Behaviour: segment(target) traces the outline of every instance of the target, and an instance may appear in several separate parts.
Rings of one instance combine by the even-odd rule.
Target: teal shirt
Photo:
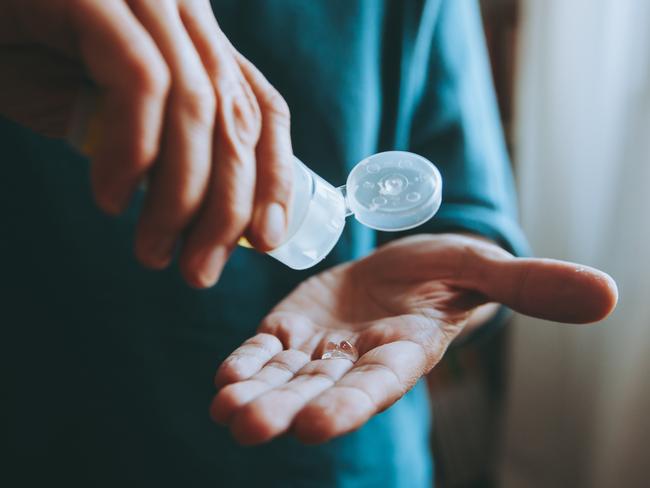
[[[322,445],[306,447],[288,436],[259,447],[241,448],[232,441],[227,430],[210,422],[207,408],[215,391],[211,381],[218,365],[239,343],[252,335],[263,316],[306,277],[332,265],[367,254],[379,241],[391,238],[350,222],[340,242],[325,262],[310,271],[294,272],[268,257],[245,249],[236,250],[217,287],[196,292],[184,284],[175,266],[161,273],[142,269],[133,258],[132,242],[141,196],[120,219],[107,218],[94,207],[89,189],[87,163],[61,142],[45,139],[0,119],[0,198],[2,217],[2,328],[5,353],[8,476],[16,475],[26,485],[200,487],[206,486],[431,487],[432,463],[429,447],[429,408],[425,386],[421,382],[399,402],[355,432]],[[477,4],[468,0],[221,0],[213,2],[216,16],[232,43],[255,63],[287,100],[292,112],[292,136],[295,155],[334,185],[343,184],[351,167],[366,156],[384,150],[411,150],[437,163],[445,180],[444,201],[437,217],[417,232],[467,230],[487,235],[515,252],[525,245],[516,223],[513,185],[492,90]]]

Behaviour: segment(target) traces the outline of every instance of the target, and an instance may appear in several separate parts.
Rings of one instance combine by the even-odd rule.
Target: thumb
[[[485,295],[489,300],[501,303],[518,312],[531,316],[553,321],[571,323],[589,323],[599,321],[607,317],[615,308],[618,298],[616,282],[608,275],[596,269],[568,262],[548,259],[499,258],[482,256],[472,277],[468,277],[471,282],[465,284]]]
[[[43,135],[60,138],[65,137],[72,118],[76,100],[84,81],[83,71],[80,66],[61,55],[39,47],[25,46],[0,47],[0,69],[2,73],[0,80],[0,114]]]

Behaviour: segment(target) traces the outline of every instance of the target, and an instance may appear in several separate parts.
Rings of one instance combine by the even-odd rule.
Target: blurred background
[[[438,486],[571,487],[650,487],[646,474],[650,453],[650,198],[650,23],[650,0],[482,0],[483,15],[495,82],[519,191],[522,224],[536,255],[576,261],[605,270],[618,281],[620,296],[618,308],[608,320],[592,327],[566,326],[516,316],[497,334],[452,351],[430,379],[435,420],[434,447],[436,454]]]

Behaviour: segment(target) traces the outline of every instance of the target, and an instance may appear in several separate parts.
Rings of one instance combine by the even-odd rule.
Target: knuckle
[[[239,99],[240,103],[244,106],[247,111],[247,115],[250,120],[251,125],[258,130],[261,128],[262,118],[261,110],[254,94],[248,83],[242,81],[241,85],[243,93]]]
[[[260,134],[262,121],[257,104],[240,98],[235,101],[233,109],[234,111],[234,120],[238,138],[245,144],[251,146],[255,146],[259,138]]]
[[[171,77],[169,69],[162,59],[156,56],[149,56],[135,52],[128,61],[128,65],[127,70],[130,74],[129,81],[136,91],[144,96],[157,97],[165,97],[169,90],[171,82]]]
[[[251,215],[250,206],[231,202],[231,203],[223,207],[222,216],[222,224],[236,232],[240,232],[246,227],[250,220]]]
[[[272,119],[274,123],[284,125],[288,127],[290,124],[290,110],[288,104],[282,96],[276,89],[271,87],[266,92],[264,103],[264,108]]]
[[[188,189],[182,189],[179,191],[175,192],[174,196],[170,199],[170,207],[169,215],[172,216],[176,214],[175,219],[179,220],[180,225],[185,225],[198,210],[200,205],[201,195]]]
[[[216,99],[211,86],[206,80],[201,82],[193,83],[185,87],[182,92],[181,97],[183,109],[188,115],[193,120],[199,124],[206,126],[212,126],[216,106]]]
[[[223,73],[215,77],[215,82],[219,96],[225,100],[236,97],[240,88],[240,83],[234,76],[229,73]]]
[[[222,83],[220,90],[220,98],[223,100],[222,105],[223,109],[222,116],[226,131],[230,128],[237,140],[248,146],[255,146],[259,138],[262,124],[261,110],[250,88],[245,82],[241,81],[228,80]]]
[[[144,138],[140,137],[134,139],[132,144],[131,153],[128,159],[131,163],[133,171],[137,174],[142,174],[149,170],[154,163],[158,153],[158,149],[157,145],[152,143]]]

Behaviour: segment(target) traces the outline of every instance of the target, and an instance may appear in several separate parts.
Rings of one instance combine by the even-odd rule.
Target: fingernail
[[[164,236],[162,237],[158,237],[150,241],[149,245],[147,247],[147,255],[149,263],[156,268],[164,268],[169,264],[175,242],[175,238],[168,236]]]
[[[286,228],[286,221],[283,207],[277,203],[271,203],[266,208],[264,215],[264,222],[263,226],[264,230],[263,234],[267,243],[271,246],[279,246],[282,242],[285,236]]]
[[[227,254],[227,249],[223,245],[209,250],[204,255],[199,255],[195,261],[196,265],[193,267],[196,279],[196,285],[203,288],[209,287],[216,283],[220,275],[226,260]]]

